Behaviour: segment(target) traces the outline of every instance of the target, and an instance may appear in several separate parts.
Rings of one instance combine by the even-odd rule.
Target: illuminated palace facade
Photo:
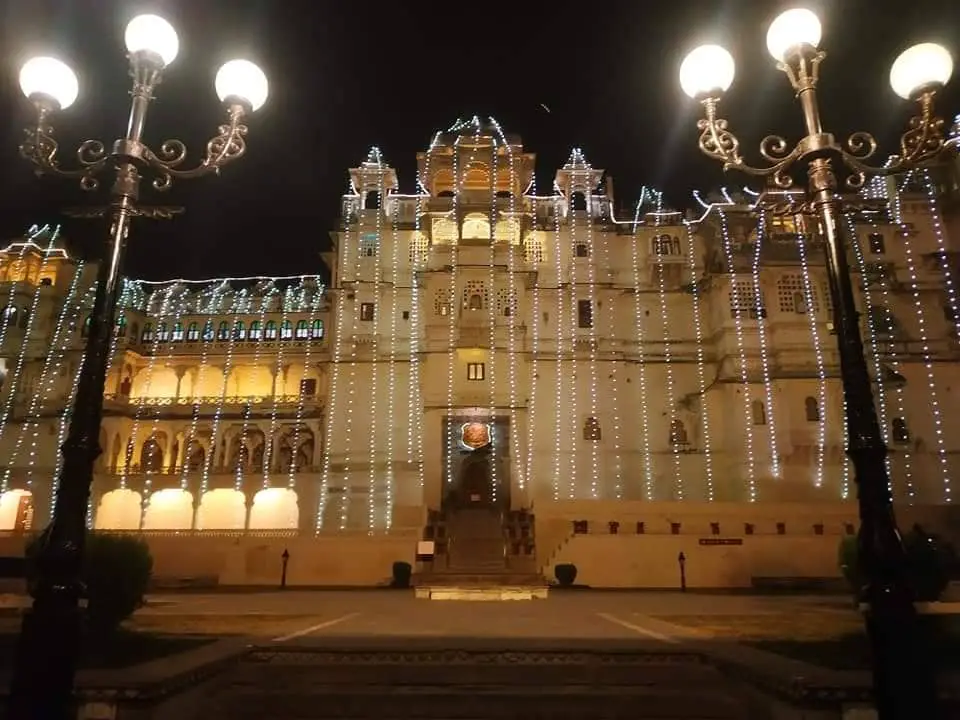
[[[853,478],[844,456],[843,400],[820,238],[802,218],[761,213],[750,191],[695,198],[692,211],[673,212],[649,189],[632,212],[617,212],[610,180],[575,149],[544,192],[535,188],[534,155],[492,121],[470,120],[438,134],[418,159],[417,193],[402,194],[397,175],[376,149],[349,174],[350,188],[328,253],[329,288],[317,276],[160,282],[126,281],[115,335],[90,520],[95,527],[115,530],[286,533],[300,538],[418,536],[428,514],[467,495],[537,514],[538,552],[552,557],[570,519],[625,523],[676,528],[690,514],[707,522],[714,506],[736,514],[737,534],[779,525],[800,511],[763,514],[762,507],[822,509],[838,523],[855,520]],[[845,221],[857,240],[850,252],[867,355],[890,457],[893,492],[903,505],[934,506],[950,502],[960,436],[946,431],[960,404],[960,315],[955,258],[931,176],[918,174],[868,188],[873,204]],[[2,251],[0,291],[6,309],[0,335],[5,366],[0,424],[0,529],[20,529],[46,520],[80,363],[96,268],[72,258],[52,228],[37,228]]]

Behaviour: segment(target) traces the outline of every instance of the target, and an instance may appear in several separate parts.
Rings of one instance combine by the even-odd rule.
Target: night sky
[[[323,272],[318,254],[328,243],[348,174],[375,144],[399,173],[402,192],[414,191],[415,154],[459,116],[494,116],[508,132],[521,134],[526,150],[537,153],[537,186],[545,193],[573,146],[582,147],[590,163],[614,176],[618,207],[631,208],[644,184],[662,188],[673,207],[691,205],[690,190],[743,183],[722,173],[696,150],[696,105],[681,95],[676,78],[680,60],[689,49],[707,40],[723,43],[738,61],[737,78],[723,108],[749,157],[756,158],[755,145],[770,131],[797,138],[801,121],[786,79],[776,71],[764,45],[767,24],[779,11],[793,5],[770,0],[608,0],[604,2],[354,2],[318,0],[8,0],[0,12],[0,168],[0,231],[7,240],[35,223],[63,223],[72,251],[89,258],[99,253],[103,228],[98,222],[63,219],[61,209],[98,200],[62,180],[37,180],[16,150],[32,111],[16,84],[20,62],[36,53],[57,54],[80,75],[81,99],[55,119],[65,165],[78,141],[95,136],[111,142],[124,131],[128,105],[123,30],[128,19],[145,10],[165,16],[180,33],[181,53],[167,71],[148,121],[147,140],[155,145],[169,136],[185,140],[197,156],[222,115],[212,85],[220,63],[241,55],[260,64],[271,80],[271,98],[250,121],[248,155],[216,177],[188,182],[159,198],[145,194],[144,201],[187,206],[187,212],[174,221],[138,221],[132,233],[126,273],[150,279]],[[822,101],[827,128],[839,135],[866,128],[888,143],[896,138],[911,109],[890,91],[888,68],[899,51],[918,41],[946,43],[960,62],[960,15],[953,0],[836,0],[807,3],[824,21]],[[939,107],[946,118],[960,112],[959,71]]]

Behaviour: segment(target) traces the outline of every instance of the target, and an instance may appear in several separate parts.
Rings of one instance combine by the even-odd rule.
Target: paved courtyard
[[[201,626],[206,619],[213,626],[227,617],[242,620],[245,615],[250,618],[245,633],[262,640],[306,643],[324,638],[465,638],[567,640],[590,641],[642,639],[669,643],[674,639],[659,626],[654,630],[648,616],[679,615],[743,615],[782,614],[806,608],[837,612],[850,612],[843,598],[819,597],[766,597],[667,592],[611,592],[581,591],[553,592],[547,600],[500,602],[418,600],[408,591],[299,591],[280,592],[158,595],[150,597],[150,604],[136,614],[139,621],[151,624],[185,618],[194,626]]]

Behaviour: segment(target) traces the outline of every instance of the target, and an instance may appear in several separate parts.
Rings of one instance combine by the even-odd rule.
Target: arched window
[[[752,420],[754,425],[766,425],[767,421],[764,402],[758,400],[754,400],[751,405],[752,415]]]
[[[183,341],[184,337],[184,328],[182,322],[176,322],[173,327],[171,335],[171,340],[175,342]]]
[[[483,302],[482,297],[479,293],[475,293],[470,295],[468,302],[468,310],[483,310]]]
[[[260,340],[263,334],[261,322],[257,320],[251,322],[248,336],[250,340]]]
[[[805,406],[805,414],[807,422],[816,422],[820,421],[820,410],[817,399],[811,396],[806,397],[804,402]]]
[[[214,325],[212,320],[208,320],[204,325],[202,336],[203,341],[212,341],[215,336],[214,329]]]
[[[127,333],[127,321],[125,315],[120,315],[116,322],[116,335],[118,338],[122,338],[126,337]]]
[[[148,342],[152,341],[153,337],[153,328],[152,324],[148,322],[149,323],[145,323],[141,336],[141,342]],[[84,325],[85,328],[89,328],[90,318],[88,317]]]
[[[187,329],[186,338],[188,342],[196,342],[199,338],[199,330],[197,322],[191,322]]]
[[[291,339],[293,336],[293,331],[291,323],[289,320],[283,320],[280,327],[280,339],[283,340]]]
[[[910,431],[904,418],[900,417],[897,417],[892,419],[892,433],[894,441],[900,443],[906,443],[910,441]]]
[[[228,321],[221,321],[218,326],[217,333],[217,340],[228,340],[230,336],[230,327]]]
[[[684,445],[688,444],[688,437],[686,429],[683,422],[679,419],[672,419],[670,426],[670,434],[669,439],[671,445]]]
[[[315,319],[312,324],[311,337],[314,339],[322,339],[324,336],[324,324],[322,319]]]
[[[276,340],[277,336],[277,330],[276,321],[271,320],[266,323],[264,336],[266,340]]]
[[[295,335],[296,339],[308,339],[309,337],[310,329],[307,320],[301,320],[296,323]]]
[[[244,322],[238,320],[235,323],[233,329],[233,339],[238,340],[245,340],[247,336],[246,328]]]
[[[574,246],[574,256],[577,258],[586,258],[590,256],[590,249],[588,244],[584,242],[577,242]]]
[[[165,342],[169,339],[169,335],[168,328],[166,323],[159,323],[157,330],[157,340],[161,342]]]
[[[380,193],[377,191],[370,191],[365,193],[363,206],[365,210],[375,210],[380,208]]]
[[[587,203],[585,194],[581,191],[577,191],[572,194],[570,202],[570,207],[572,211],[587,211]]]

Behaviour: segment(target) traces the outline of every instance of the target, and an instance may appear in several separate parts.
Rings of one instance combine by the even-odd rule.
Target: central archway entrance
[[[453,481],[444,498],[444,505],[447,509],[472,508],[484,507],[491,508],[499,507],[507,500],[498,473],[494,474],[493,463],[497,461],[493,453],[480,451],[472,453],[462,458]],[[495,476],[498,482],[496,489],[493,484]]]

